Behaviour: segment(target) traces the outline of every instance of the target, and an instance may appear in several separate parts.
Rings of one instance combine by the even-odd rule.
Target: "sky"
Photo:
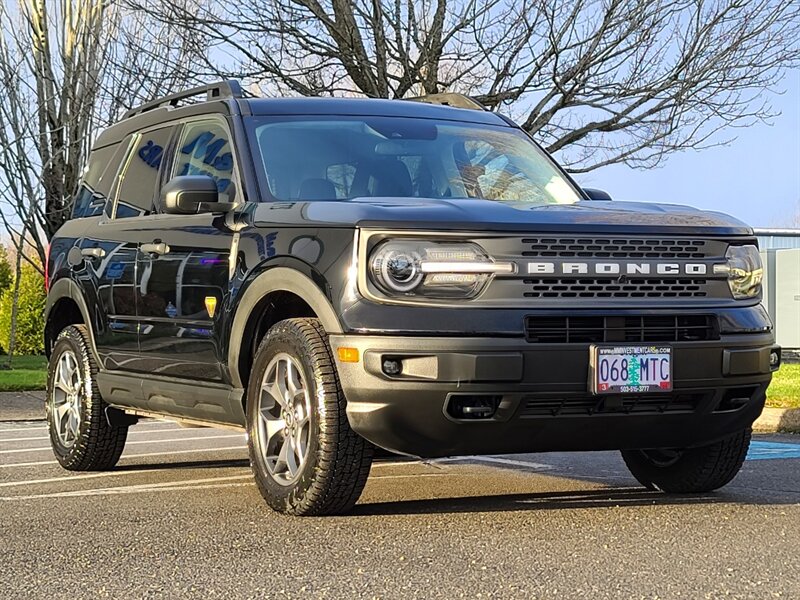
[[[737,136],[729,145],[700,151],[688,151],[671,155],[660,168],[645,170],[633,169],[623,165],[614,165],[575,177],[582,186],[604,189],[616,200],[647,201],[681,204],[728,213],[753,226],[768,227],[783,227],[800,208],[800,67],[788,73],[778,88],[784,93],[767,95],[774,111],[782,113],[768,124],[759,123],[746,128],[724,131],[721,137]]]

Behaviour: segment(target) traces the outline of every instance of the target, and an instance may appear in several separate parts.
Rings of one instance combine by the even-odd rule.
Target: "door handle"
[[[98,247],[92,248],[83,248],[80,250],[82,257],[87,258],[95,258],[99,259],[103,258],[106,254],[105,250]]]
[[[140,248],[142,252],[147,254],[164,255],[170,252],[170,247],[166,243],[162,242],[145,243],[141,245]]]

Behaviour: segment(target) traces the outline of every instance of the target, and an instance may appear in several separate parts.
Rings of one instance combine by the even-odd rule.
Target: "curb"
[[[753,426],[754,431],[762,433],[800,433],[800,409],[772,408],[766,407],[759,418],[755,422]]]
[[[25,392],[0,392],[0,422],[29,421],[40,421],[45,419],[44,400],[44,391],[29,391]]]

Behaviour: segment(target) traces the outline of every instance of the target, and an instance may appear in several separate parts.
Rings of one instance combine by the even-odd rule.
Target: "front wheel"
[[[351,429],[345,411],[346,406],[326,334],[317,319],[288,319],[273,326],[260,344],[254,359],[247,392],[247,424],[250,459],[257,485],[266,502],[276,511],[299,516],[343,513],[353,507],[359,497],[368,477],[373,453],[372,446]]]
[[[641,484],[650,489],[658,489],[668,493],[701,493],[713,491],[726,485],[737,475],[746,457],[751,437],[751,429],[749,428],[734,435],[709,445],[681,450],[672,449],[622,450],[622,456],[631,473]]]

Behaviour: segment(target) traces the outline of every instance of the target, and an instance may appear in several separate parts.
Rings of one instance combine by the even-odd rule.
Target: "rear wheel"
[[[727,438],[706,446],[680,450],[674,449],[622,450],[622,456],[631,473],[641,484],[650,489],[658,489],[668,493],[696,493],[709,492],[725,486],[737,475],[745,459],[749,446],[752,430],[749,428]]]
[[[317,515],[342,513],[353,507],[363,490],[370,468],[373,454],[372,445],[351,430],[345,411],[346,403],[339,382],[326,334],[317,319],[289,319],[278,323],[271,328],[257,350],[248,386],[247,409],[248,440],[251,463],[257,485],[266,502],[276,511],[294,515]]]
[[[117,462],[124,448],[127,436],[127,426],[111,426],[104,411],[108,406],[101,398],[96,382],[98,367],[91,352],[89,332],[84,325],[72,325],[65,328],[57,337],[49,362],[46,410],[52,448],[61,466],[68,470],[81,471],[111,469]]]

